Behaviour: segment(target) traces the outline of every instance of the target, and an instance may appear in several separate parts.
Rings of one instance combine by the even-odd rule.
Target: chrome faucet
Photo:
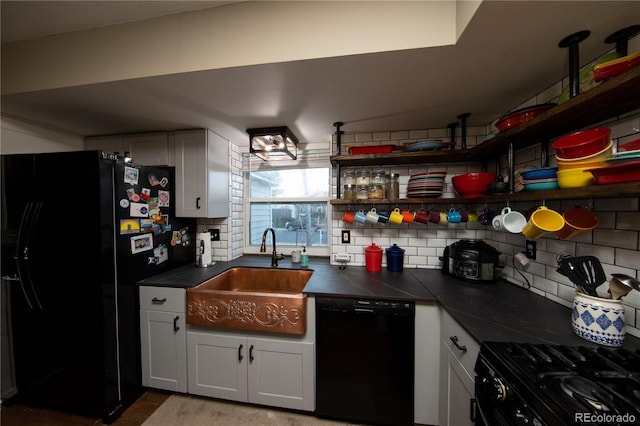
[[[273,250],[272,254],[271,267],[278,267],[278,257],[276,247],[276,236],[275,232],[273,228],[266,228],[263,233],[261,245],[260,250],[261,254],[266,252],[266,239],[268,231],[271,231],[272,235]]]

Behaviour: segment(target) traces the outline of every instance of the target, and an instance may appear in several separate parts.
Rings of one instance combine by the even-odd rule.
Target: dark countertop
[[[406,269],[400,273],[389,272],[384,268],[379,272],[367,272],[363,266],[348,266],[343,270],[329,263],[327,258],[310,258],[308,269],[315,271],[304,290],[307,295],[350,297],[398,300],[411,300],[421,303],[431,304],[438,303],[478,341],[506,341],[557,344],[576,346],[598,346],[576,336],[571,329],[571,309],[503,280],[488,284],[475,284],[446,275],[435,269]],[[210,268],[198,268],[190,264],[140,281],[141,285],[191,288],[234,266],[270,267],[270,256],[250,255],[227,262],[218,262]],[[640,339],[627,335],[625,339],[625,348],[640,349]],[[279,267],[300,269],[299,264],[292,264],[288,258],[279,262]]]

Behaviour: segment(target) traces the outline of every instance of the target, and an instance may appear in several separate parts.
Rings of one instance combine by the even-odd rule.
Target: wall
[[[568,307],[572,306],[575,288],[568,278],[556,272],[558,253],[566,253],[577,256],[590,255],[597,256],[603,265],[606,274],[621,273],[640,278],[640,199],[636,197],[625,198],[525,202],[510,203],[510,207],[524,213],[530,208],[543,203],[548,207],[561,212],[575,205],[581,205],[591,209],[598,217],[599,223],[596,229],[582,233],[570,240],[560,240],[553,234],[547,234],[537,240],[537,255],[526,271],[516,271],[512,265],[513,255],[524,250],[526,238],[521,234],[511,234],[497,231],[477,223],[443,225],[439,224],[347,224],[340,219],[349,206],[334,206],[332,225],[332,253],[343,252],[352,254],[353,265],[364,265],[364,248],[372,243],[385,248],[395,243],[405,250],[405,267],[441,269],[442,263],[439,258],[445,246],[462,239],[483,239],[500,251],[503,277],[516,285],[527,287],[526,280],[531,284],[530,291]],[[419,130],[348,134],[343,135],[343,143],[364,145],[414,142],[419,140],[436,139],[448,140],[448,129]],[[406,197],[406,184],[411,174],[429,171],[447,170],[443,198],[450,198],[456,196],[451,184],[451,176],[481,169],[479,163],[427,164],[385,168],[401,175],[401,198]],[[592,125],[610,127],[615,146],[637,138],[640,127],[640,111],[632,111],[625,115]],[[640,292],[633,291],[624,298],[626,332],[640,338]],[[516,152],[514,170],[541,167],[541,146],[536,145]],[[565,79],[513,109],[556,100],[567,83]],[[447,209],[453,207],[480,212],[486,205],[481,202],[462,205],[450,204],[422,205],[398,203],[397,208],[414,210],[421,208]],[[471,147],[483,141],[494,128],[492,124],[486,127],[470,127],[466,146]],[[351,231],[351,244],[341,244],[341,232],[344,228]],[[507,160],[505,156],[500,159],[499,171],[508,177]],[[549,166],[555,165],[555,154],[550,147]],[[396,205],[380,205],[377,210],[392,210]],[[492,203],[487,206],[498,211],[504,204]],[[489,162],[486,170],[496,170],[496,162]],[[630,44],[630,52],[640,50],[640,46]],[[597,290],[605,293],[608,287],[606,283]],[[334,195],[337,188],[334,175],[333,186]],[[365,210],[376,204],[364,206]],[[383,255],[383,268],[386,263]]]
[[[37,153],[82,150],[84,145],[83,136],[64,130],[54,128],[20,119],[3,113],[0,117],[1,134],[0,137],[0,154]]]

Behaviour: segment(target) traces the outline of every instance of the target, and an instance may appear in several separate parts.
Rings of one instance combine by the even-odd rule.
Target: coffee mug
[[[501,210],[502,224],[503,229],[511,233],[520,233],[527,222],[523,214],[508,207],[506,207]]]
[[[429,215],[429,222],[434,223],[436,224],[440,222],[440,214],[435,209],[431,209]]]
[[[555,232],[562,229],[565,223],[564,217],[553,210],[548,209],[546,206],[540,206],[532,213],[529,220],[522,229],[521,231],[528,239],[536,239],[548,232]]]
[[[412,213],[407,209],[402,212],[403,220],[404,222],[408,223],[412,223],[414,220],[414,214]]]
[[[492,225],[492,221],[495,216],[496,216],[495,212],[490,209],[486,207],[482,210],[484,211],[479,215],[478,220],[482,225]]]
[[[423,209],[419,209],[419,210],[415,212],[414,219],[415,222],[424,223],[428,223],[429,221],[429,214]]]
[[[494,216],[491,222],[491,224],[496,231],[503,231],[504,229],[502,215],[498,215]]]
[[[468,222],[469,218],[469,216],[465,209],[460,209],[459,212],[461,220],[461,222]]]
[[[381,223],[387,223],[389,219],[389,214],[386,212],[379,211],[381,212],[377,212],[379,217],[378,218],[378,222]]]
[[[440,223],[443,224],[447,224],[448,222],[448,216],[447,212],[443,211],[442,210],[439,214],[440,218]]]
[[[359,211],[355,213],[355,222],[363,224],[366,222],[366,215],[363,210],[359,210]]]
[[[400,208],[396,208],[390,213],[389,218],[389,222],[397,224],[401,224],[403,220],[403,216],[400,212]]]
[[[468,222],[478,222],[479,218],[477,213],[473,211],[472,212],[468,212]]]
[[[348,211],[343,214],[342,220],[347,223],[353,223],[355,220],[355,215],[353,212],[349,211]]]
[[[366,222],[371,223],[376,223],[378,222],[379,216],[375,208],[371,208],[369,212],[366,213]]]
[[[563,228],[555,232],[557,237],[563,239],[569,239],[582,232],[594,229],[598,223],[598,217],[588,209],[578,206],[568,209],[562,214],[565,221]]]
[[[461,216],[459,212],[454,208],[450,208],[448,215],[447,213],[447,219],[449,223],[460,223],[461,221]]]

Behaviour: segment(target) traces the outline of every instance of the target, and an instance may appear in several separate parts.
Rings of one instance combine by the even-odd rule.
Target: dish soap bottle
[[[303,248],[300,258],[300,263],[301,267],[307,267],[308,265],[308,255],[306,251],[306,247],[304,245]]]

